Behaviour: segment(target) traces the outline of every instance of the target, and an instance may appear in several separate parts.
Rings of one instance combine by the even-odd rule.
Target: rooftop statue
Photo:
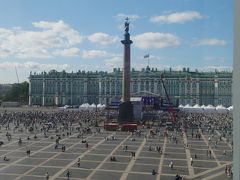
[[[129,31],[129,20],[128,16],[125,20],[125,32],[128,33]]]

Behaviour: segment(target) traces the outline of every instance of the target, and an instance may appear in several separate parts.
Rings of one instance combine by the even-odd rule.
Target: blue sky
[[[133,42],[131,54],[132,67],[139,69],[147,66],[147,60],[142,57],[149,52],[150,55],[150,66],[160,69],[167,69],[171,67],[175,69],[181,69],[184,67],[190,67],[193,71],[197,68],[202,71],[211,71],[215,69],[222,70],[227,70],[231,69],[233,60],[232,56],[233,42],[232,33],[233,29],[232,16],[232,0],[140,0],[123,0],[119,1],[113,0],[44,0],[38,1],[26,0],[22,1],[16,0],[14,1],[0,0],[0,83],[12,83],[17,82],[15,71],[15,66],[18,72],[20,81],[27,80],[30,71],[35,72],[47,71],[54,69],[60,71],[64,69],[68,72],[80,70],[97,70],[110,71],[115,67],[122,67],[122,53],[123,49],[120,41],[123,37],[123,32],[124,19],[127,15],[130,19],[130,32]]]

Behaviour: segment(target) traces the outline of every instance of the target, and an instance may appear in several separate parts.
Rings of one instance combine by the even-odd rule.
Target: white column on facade
[[[134,93],[134,86],[136,85],[137,81],[135,78],[134,80],[130,82],[131,87],[130,96],[131,98],[131,94]]]
[[[43,77],[42,90],[42,106],[45,106],[45,79]]]
[[[218,104],[218,96],[219,98],[218,93],[218,81],[217,76],[214,80],[214,106],[217,106]]]
[[[233,141],[234,145],[233,158],[233,179],[235,180],[239,180],[240,178],[240,143],[239,139],[240,135],[240,96],[239,97],[240,82],[240,38],[239,34],[240,30],[240,2],[239,0],[235,0],[233,5],[234,9],[234,37],[234,55],[233,76],[233,97],[232,95],[234,109],[233,110]]]
[[[32,86],[31,83],[32,85],[31,78],[29,81],[29,106],[33,105],[32,104],[32,94],[31,90]]]
[[[117,78],[115,78],[115,84],[114,89],[115,93],[114,94],[116,98],[117,96]]]
[[[104,83],[105,81],[104,85],[105,83],[104,89],[105,87],[104,92],[104,96],[105,100],[104,98],[105,104],[109,103],[107,101],[107,80],[105,79]]]
[[[192,80],[191,78],[190,87],[190,104],[193,105],[194,105],[193,102],[193,85]]]
[[[184,84],[184,93],[186,96],[187,92],[187,81],[185,81]]]
[[[186,106],[188,97],[187,94],[187,80],[185,80],[184,83],[184,98],[185,96],[184,101],[184,103]]]
[[[200,104],[200,100],[199,91],[199,80],[197,80],[196,83],[196,99],[197,97],[196,102],[198,104]]]
[[[144,92],[146,92],[146,80],[144,80]]]
[[[103,103],[102,100],[102,94],[101,96],[102,92],[102,82],[100,78],[98,82],[99,86],[99,94],[98,95],[99,99],[99,103],[103,104],[101,103]]]
[[[111,98],[112,96],[112,79],[110,79],[109,82],[109,94]]]
[[[69,98],[68,93],[70,92],[68,88],[68,83],[67,79],[64,80],[65,84],[64,82],[65,86],[64,87],[64,97],[65,101],[64,99],[65,102],[62,104],[67,105],[68,105],[68,96]]]
[[[139,78],[137,81],[137,88],[138,86],[137,90],[138,94],[141,90],[141,82]]]
[[[182,104],[182,97],[183,99],[182,93],[181,84],[181,80],[178,80],[178,90],[179,100],[179,104]]]
[[[83,82],[84,90],[83,94],[84,96],[84,103],[87,103],[88,99],[87,98],[87,79],[84,79],[84,84]]]
[[[71,87],[70,91],[71,105],[73,104],[73,81],[72,78],[70,84],[71,82],[70,87],[71,85],[70,89]]]
[[[60,79],[60,91],[58,99],[59,97],[59,103],[62,104],[62,99],[63,95],[62,91],[63,87],[62,86],[63,82],[62,84],[62,79]]]
[[[155,78],[154,80],[154,93],[157,94],[158,94],[158,91],[157,86],[158,82]]]
[[[66,105],[66,100],[65,96],[63,96],[62,101],[62,105]]]
[[[55,98],[55,104],[58,105],[59,104],[58,97],[57,95]]]
[[[56,78],[54,84],[55,82],[55,105],[58,105],[59,100],[58,102],[58,95],[59,97],[58,93],[59,95],[58,88],[58,81]]]

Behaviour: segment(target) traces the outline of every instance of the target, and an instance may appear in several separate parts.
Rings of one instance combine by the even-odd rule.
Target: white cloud
[[[52,33],[48,35],[57,35],[62,39],[57,39],[61,42],[64,42],[65,44],[66,45],[71,46],[69,45],[74,45],[80,43],[83,39],[83,37],[79,35],[79,34],[76,30],[72,29],[69,25],[64,22],[64,21],[61,20],[57,22],[49,22],[45,21],[35,22],[32,24],[36,27],[48,30],[49,32],[49,29]]]
[[[4,28],[0,28],[0,39],[2,39],[6,37],[7,36],[9,36],[13,34],[12,31]]]
[[[204,17],[201,14],[195,11],[186,11],[184,12],[178,12],[165,15],[158,16],[154,16],[150,18],[150,21],[154,23],[165,23],[170,24],[174,23],[183,24],[187,22],[196,20],[197,19],[201,19]]]
[[[212,63],[213,62],[220,63],[224,63],[226,61],[225,57],[215,57],[208,56],[204,57],[205,62],[206,61],[210,61]]]
[[[70,57],[79,56],[80,54],[80,50],[77,48],[68,48],[70,49],[57,50],[53,52],[53,55],[57,56],[66,57]]]
[[[180,39],[176,36],[172,34],[168,33],[158,33],[149,32],[134,36],[133,37],[134,45],[139,48],[142,49],[146,49],[155,48],[159,49],[173,46],[177,46],[180,45]]]
[[[49,58],[55,55],[53,52],[57,50],[71,49],[76,45],[80,43],[84,39],[77,31],[73,29],[67,24],[60,20],[61,21],[55,22],[50,22],[44,21],[36,22],[32,23],[34,27],[39,29],[33,31],[23,30],[20,28],[5,29],[1,28],[0,31],[0,51],[5,53],[1,53],[0,57],[3,56],[3,57],[10,56],[21,58]]]
[[[130,21],[134,21],[140,18],[140,16],[135,14],[128,14],[120,13],[115,16],[114,17],[118,20],[124,20],[128,17]]]
[[[15,67],[19,69],[32,70],[42,71],[47,70],[45,71],[54,69],[57,70],[66,70],[70,68],[70,65],[68,64],[42,64],[35,62],[30,61],[23,63],[15,62],[5,61],[0,63],[0,69],[4,70],[8,70],[13,68]]]
[[[116,53],[112,53],[102,50],[83,50],[82,53],[82,57],[87,59],[102,58],[109,58],[118,57],[122,55]]]
[[[109,59],[104,60],[105,65],[110,69],[120,67],[122,67],[122,64],[123,60],[121,56],[117,56]]]
[[[96,32],[98,33],[95,33],[89,36],[88,39],[90,41],[93,43],[96,43],[102,45],[106,45],[113,44],[119,41],[119,38],[116,36],[111,36],[108,34],[100,32]]]
[[[193,45],[198,46],[206,46],[204,45],[209,46],[222,46],[226,45],[226,41],[218,39],[211,38],[209,39],[205,39],[197,40],[197,41],[193,43]]]
[[[82,57],[85,58],[89,59],[96,58],[101,58],[109,56],[109,55],[106,51],[98,50],[84,50],[82,54]]]

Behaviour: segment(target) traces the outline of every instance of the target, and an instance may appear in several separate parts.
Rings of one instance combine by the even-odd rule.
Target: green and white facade
[[[171,101],[176,104],[177,100],[182,105],[190,104],[191,105],[197,104],[202,105],[206,105],[210,104],[215,106],[221,104],[227,107],[232,105],[232,72],[206,72],[190,71],[184,67],[182,71],[172,71],[171,69],[162,71],[148,67],[139,71],[132,69],[131,74],[131,96],[151,96],[166,97],[161,81],[161,77],[164,82]],[[39,74],[30,74],[29,81],[29,105],[52,106],[75,105],[80,105],[84,103],[95,104],[101,103],[106,104],[110,103],[113,99],[120,99],[122,91],[122,70],[114,68],[113,72],[89,72],[81,71],[69,73],[65,72],[58,72],[53,70],[47,73],[43,72]]]

